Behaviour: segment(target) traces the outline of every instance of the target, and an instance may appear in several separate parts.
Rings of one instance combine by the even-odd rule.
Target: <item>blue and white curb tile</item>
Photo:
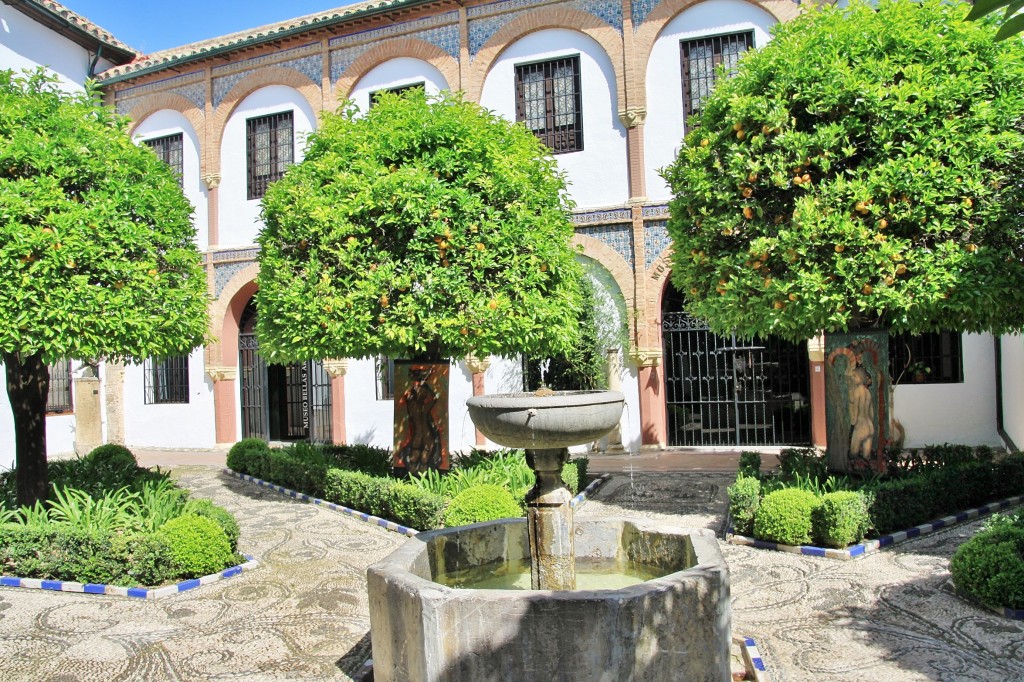
[[[109,595],[143,599],[154,599],[174,595],[225,579],[237,576],[258,566],[258,561],[246,555],[247,562],[228,568],[218,573],[183,581],[176,584],[157,588],[124,587],[111,585],[65,581],[12,577],[0,576],[0,587],[12,587],[88,594]]]
[[[814,546],[793,546],[732,534],[728,538],[730,544],[748,546],[805,555],[844,560],[850,560],[879,550],[886,547],[897,544],[961,523],[973,520],[1006,509],[1024,504],[1024,495],[990,503],[953,515],[944,517],[906,530],[884,536],[842,549],[823,548]]]
[[[277,485],[255,477],[237,472],[231,469],[224,469],[225,473],[241,480],[253,483],[260,487],[264,487],[289,497],[325,507],[409,537],[417,535],[419,531],[385,519],[340,505]],[[593,481],[580,493],[570,501],[570,506],[574,508],[585,502],[588,497],[602,485],[611,478],[610,474],[602,474]]]
[[[734,637],[733,641],[740,649],[743,661],[747,674],[747,679],[757,682],[770,682],[770,677],[767,668],[754,639],[749,637]]]

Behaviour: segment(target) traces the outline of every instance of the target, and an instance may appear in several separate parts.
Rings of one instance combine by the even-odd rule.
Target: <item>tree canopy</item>
[[[325,113],[318,131],[310,136],[304,160],[268,189],[263,201],[264,227],[259,237],[258,331],[261,347],[275,361],[382,354],[402,358],[440,358],[526,352],[558,352],[570,349],[577,334],[581,270],[570,244],[573,233],[564,181],[548,151],[530,132],[454,95],[426,96],[419,88],[401,96],[384,93],[364,115],[350,105],[337,114]]]
[[[914,333],[942,329],[1001,332],[1020,329],[1024,321],[1024,190],[1024,45],[1019,41],[992,42],[993,27],[962,21],[968,8],[936,1],[883,0],[878,3],[814,9],[777,28],[770,44],[741,58],[735,78],[721,79],[713,93],[704,101],[676,161],[662,172],[674,192],[668,228],[674,243],[673,282],[688,295],[688,308],[719,332],[736,331],[747,336],[769,333],[797,340],[824,332],[881,325]]]
[[[186,353],[203,342],[207,329],[207,298],[205,277],[190,218],[193,211],[172,171],[147,148],[133,143],[127,134],[127,119],[98,104],[96,93],[64,93],[54,78],[38,72],[24,77],[0,70],[0,352],[40,356],[47,363],[63,358],[141,361],[147,357]]]
[[[975,20],[1002,12],[1003,22],[995,36],[996,40],[1005,40],[1024,31],[1024,14],[1020,13],[1024,5],[1020,0],[976,0],[967,16],[967,20]]]

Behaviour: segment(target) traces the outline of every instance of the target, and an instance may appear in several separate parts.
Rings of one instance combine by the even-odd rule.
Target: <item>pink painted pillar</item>
[[[348,359],[337,359],[335,360],[324,360],[323,365],[325,370],[331,378],[331,430],[332,444],[342,444],[346,443],[345,380],[348,363]]]
[[[472,374],[473,396],[479,396],[485,394],[485,374],[490,365],[490,358],[481,359],[472,355],[465,357],[465,364]],[[486,440],[482,432],[478,429],[475,429],[475,443],[477,447],[482,447],[486,445]]]
[[[638,367],[640,420],[641,424],[641,451],[660,450],[665,448],[667,428],[660,367],[662,352],[660,348],[641,348],[630,353],[630,357]]]

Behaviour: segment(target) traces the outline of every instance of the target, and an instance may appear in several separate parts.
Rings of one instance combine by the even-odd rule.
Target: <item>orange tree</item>
[[[127,120],[98,104],[92,92],[68,94],[41,71],[23,78],[0,70],[0,344],[15,427],[17,502],[29,505],[48,496],[45,414],[49,378],[47,364],[66,358],[83,360],[101,358],[128,361],[186,353],[203,341],[207,326],[205,277],[190,218],[192,209],[172,171],[147,148],[133,145],[126,132]]]
[[[673,282],[689,296],[689,309],[719,332],[734,331],[746,336],[773,334],[795,340],[852,328],[883,327],[914,333],[943,329],[1001,332],[1020,329],[1024,320],[1024,190],[1024,45],[1019,41],[992,42],[994,27],[962,22],[967,7],[937,1],[883,0],[877,4],[812,10],[779,28],[769,45],[741,59],[736,77],[722,81],[706,101],[675,162],[662,172],[674,191],[668,228],[674,243]]]
[[[262,203],[265,226],[260,234],[257,334],[271,361],[377,356],[436,361],[473,354],[561,353],[571,350],[578,334],[581,270],[570,243],[573,233],[564,181],[547,149],[528,131],[452,94],[429,99],[420,89],[401,96],[384,94],[365,115],[350,106],[337,114],[325,113],[319,130],[310,136],[305,158],[269,189]]]

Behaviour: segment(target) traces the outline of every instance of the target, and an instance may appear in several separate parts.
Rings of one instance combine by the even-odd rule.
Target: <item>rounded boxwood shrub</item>
[[[796,488],[784,488],[771,493],[762,500],[755,514],[754,527],[754,536],[760,539],[790,545],[802,545],[811,542],[812,522],[812,514],[820,503],[819,499],[811,492]]]
[[[89,452],[86,458],[96,465],[108,467],[114,469],[133,469],[138,467],[138,463],[133,453],[127,448],[118,444],[111,443],[100,445]]]
[[[184,513],[193,514],[211,519],[219,525],[227,537],[232,552],[236,552],[240,532],[240,528],[233,514],[226,509],[213,503],[210,499],[190,499],[185,506]]]
[[[234,564],[235,558],[224,530],[214,520],[195,514],[185,514],[167,522],[159,529],[158,534],[167,541],[170,546],[175,567],[180,577],[189,578],[199,577],[218,572]]]
[[[734,532],[744,535],[751,535],[754,530],[755,515],[760,505],[761,483],[758,478],[740,475],[732,486],[728,487],[729,509],[732,520]]]
[[[226,463],[229,468],[235,471],[257,477],[262,478],[269,466],[270,448],[266,442],[258,438],[246,438],[234,444],[228,452]]]
[[[507,518],[522,517],[522,509],[510,491],[496,485],[484,484],[467,488],[454,497],[449,505],[445,518],[445,525],[449,527]]]
[[[815,542],[821,546],[844,548],[862,540],[869,529],[871,523],[868,509],[869,505],[864,495],[853,491],[834,491],[820,497],[820,504],[812,513],[813,534]]]
[[[986,530],[981,531],[957,549],[950,562],[950,570],[957,589],[993,608],[1007,607],[1015,609],[1024,609],[1024,520],[1001,517],[992,521]]]

